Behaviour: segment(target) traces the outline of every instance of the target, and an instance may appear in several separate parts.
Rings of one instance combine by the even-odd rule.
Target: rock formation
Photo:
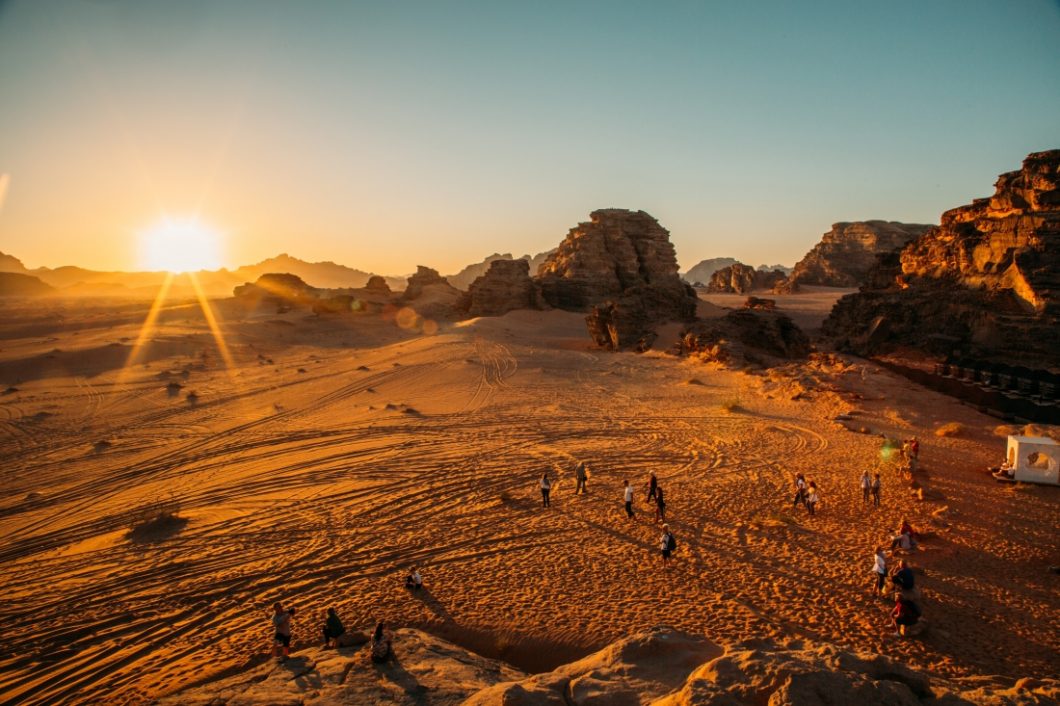
[[[762,271],[738,262],[730,266],[717,270],[711,277],[707,285],[707,291],[714,293],[746,293],[756,290],[771,290],[786,279],[785,274],[779,270],[769,271]]]
[[[390,294],[392,290],[384,277],[377,275],[372,275],[368,280],[364,288],[365,290],[382,294]]]
[[[405,290],[399,300],[400,304],[409,305],[422,316],[436,318],[447,318],[457,313],[462,294],[434,269],[418,265],[417,272],[408,278]]]
[[[704,285],[710,281],[712,275],[717,271],[721,269],[738,263],[738,260],[728,257],[721,257],[702,260],[682,275],[683,280],[693,285],[698,284]]]
[[[804,357],[809,354],[811,347],[809,337],[787,316],[763,307],[734,310],[722,317],[694,322],[683,330],[679,344],[679,352],[683,354],[694,354],[703,359],[713,362],[719,362],[736,367],[748,365],[755,367],[766,367],[775,362]]]
[[[466,295],[462,298],[460,308],[470,316],[498,316],[515,309],[541,309],[544,304],[539,288],[529,276],[530,266],[527,260],[496,259],[492,262],[486,272],[472,282]]]
[[[928,230],[931,225],[913,224],[871,220],[862,222],[843,222],[834,224],[829,232],[825,233],[821,241],[797,264],[785,283],[777,289],[784,291],[797,291],[799,285],[814,285],[838,287],[860,287],[875,263],[876,255],[899,249]]]
[[[842,348],[863,354],[884,352],[897,346],[909,346],[940,355],[955,354],[990,358],[1018,364],[1060,368],[1060,173],[1060,149],[1028,155],[1019,171],[1002,174],[995,184],[995,195],[943,213],[940,224],[905,247],[897,257],[881,257],[869,283],[858,293],[840,299],[821,330]]]
[[[0,272],[9,272],[25,274],[28,272],[21,260],[11,255],[0,252]]]
[[[304,282],[299,276],[287,273],[268,273],[262,275],[253,283],[245,283],[234,288],[233,295],[250,306],[255,306],[261,303],[277,306],[281,311],[293,306],[311,306],[317,298],[319,291]]]
[[[659,626],[620,640],[577,661],[531,676],[499,661],[482,657],[418,630],[398,629],[393,639],[395,659],[377,665],[368,661],[366,646],[325,650],[310,648],[297,651],[284,665],[268,661],[238,674],[202,684],[158,700],[162,706],[231,706],[248,704],[319,705],[372,704],[492,706],[496,704],[519,706],[603,706],[609,704],[651,704],[655,706],[759,706],[763,704],[857,704],[865,706],[910,706],[980,704],[1053,704],[1060,696],[1060,682],[1054,678],[1009,680],[976,678],[947,680],[930,677],[883,655],[845,650],[833,645],[802,640],[781,641],[764,639],[741,642],[724,649],[703,638]]]
[[[762,264],[757,267],[757,270],[769,272],[776,270],[780,271],[787,277],[792,273],[794,268],[781,265],[772,265]]]
[[[617,349],[630,346],[650,335],[656,325],[667,320],[689,320],[694,317],[697,299],[694,290],[679,279],[675,252],[667,231],[649,214],[621,209],[605,209],[592,212],[590,221],[574,227],[557,249],[541,266],[536,280],[541,289],[543,299],[552,307],[582,312],[602,305],[619,314],[608,321],[615,331],[613,336],[594,338],[598,344]],[[598,308],[595,313],[590,313],[590,333],[594,331],[593,317],[600,317],[602,310]]]
[[[496,253],[486,257],[483,261],[471,264],[466,266],[456,274],[446,276],[447,281],[456,288],[466,291],[468,290],[472,282],[486,273],[493,262],[499,260],[510,260],[514,259],[511,253],[500,254]]]

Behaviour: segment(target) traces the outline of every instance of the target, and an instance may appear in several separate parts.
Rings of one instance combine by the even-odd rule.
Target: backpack
[[[667,549],[671,552],[677,549],[677,543],[675,537],[673,533],[669,533],[667,543]]]

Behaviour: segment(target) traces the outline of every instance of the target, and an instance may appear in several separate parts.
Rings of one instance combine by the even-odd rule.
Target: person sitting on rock
[[[921,611],[915,602],[902,596],[899,592],[895,594],[895,606],[890,615],[896,636],[905,634],[910,626],[917,624],[921,615]]]
[[[423,581],[421,576],[416,567],[413,567],[405,580],[405,588],[414,591],[419,591],[423,586]]]
[[[389,633],[386,629],[384,621],[379,621],[373,633],[370,648],[371,660],[376,663],[382,663],[387,661],[392,655],[392,645]]]
[[[330,606],[327,610],[327,617],[323,628],[324,640],[324,648],[329,648],[334,640],[335,647],[338,647],[338,638],[345,633],[345,629],[334,608]]]

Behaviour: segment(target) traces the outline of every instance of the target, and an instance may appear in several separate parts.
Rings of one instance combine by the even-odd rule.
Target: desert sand
[[[1058,489],[998,484],[983,471],[1004,453],[1001,422],[854,358],[824,355],[762,375],[726,370],[656,351],[614,354],[591,350],[582,314],[527,311],[457,323],[425,322],[412,315],[316,317],[304,312],[245,312],[232,299],[215,302],[223,351],[194,303],[167,304],[151,330],[141,334],[146,304],[5,303],[0,321],[0,452],[4,491],[0,506],[0,608],[5,642],[0,664],[3,703],[141,703],[264,663],[270,647],[269,606],[278,599],[296,606],[294,652],[316,646],[324,609],[334,605],[348,627],[366,628],[379,619],[427,631],[528,672],[550,670],[630,634],[662,623],[722,645],[757,637],[796,637],[885,655],[944,678],[998,675],[1008,680],[1060,673],[1060,592],[1049,566],[1060,564]],[[886,625],[891,603],[868,595],[873,546],[887,540],[904,516],[927,536],[909,558],[919,574],[928,629],[917,638],[894,638]],[[673,565],[663,570],[656,554],[659,531],[640,489],[652,470],[666,489],[669,521],[680,543]],[[921,438],[921,501],[881,449],[881,435]],[[820,484],[822,503],[815,518],[791,507],[791,477],[800,471]],[[883,507],[865,508],[856,482],[864,469],[883,473]],[[173,509],[186,521],[129,534],[157,508]],[[589,494],[574,497],[574,465],[580,459],[590,466]],[[411,565],[420,567],[427,589],[410,596],[400,583]],[[547,470],[553,479],[552,508],[542,509],[536,481]],[[637,486],[634,521],[624,517],[622,479]],[[934,436],[935,428],[960,423],[956,436]]]

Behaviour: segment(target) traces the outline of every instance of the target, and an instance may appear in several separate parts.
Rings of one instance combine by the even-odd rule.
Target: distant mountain
[[[739,263],[736,259],[728,257],[706,259],[691,268],[680,277],[690,284],[700,283],[707,284],[715,272],[726,267],[730,267]]]
[[[54,293],[55,289],[43,282],[38,278],[30,275],[12,272],[0,272],[0,296],[41,296]]]
[[[7,272],[26,273],[27,271],[22,262],[16,257],[0,252],[0,272]]]
[[[265,260],[254,265],[244,266],[233,271],[234,275],[246,282],[252,282],[262,275],[272,273],[287,273],[296,275],[312,287],[329,289],[356,288],[364,287],[372,273],[363,271],[328,261],[308,263],[285,253],[278,256]],[[406,282],[404,278],[386,277],[388,285],[395,289],[403,289]]]
[[[466,266],[459,273],[445,276],[449,283],[460,290],[467,291],[474,280],[485,274],[492,262],[496,260],[510,260],[514,259],[511,253],[500,254],[495,253],[487,257],[483,261]],[[531,276],[535,275],[540,266],[556,249],[552,249],[534,256],[524,255],[520,258],[529,262]]]

